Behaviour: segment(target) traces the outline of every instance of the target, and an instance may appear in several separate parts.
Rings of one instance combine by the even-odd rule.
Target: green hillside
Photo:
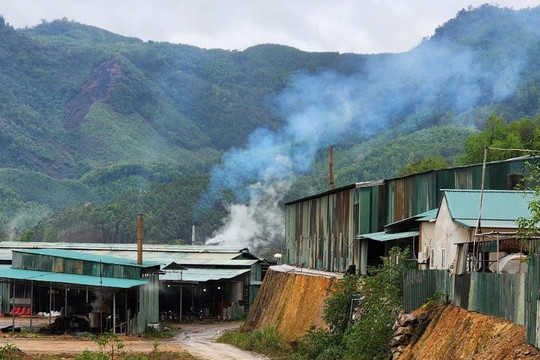
[[[201,207],[200,198],[209,192],[207,185],[217,189],[217,198],[231,201],[266,172],[256,166],[268,163],[271,151],[241,152],[257,143],[283,142],[282,147],[296,151],[290,176],[296,180],[285,199],[291,200],[326,189],[326,147],[334,144],[337,185],[396,176],[409,163],[418,162],[426,155],[439,156],[453,162],[463,151],[464,140],[492,114],[501,115],[507,122],[538,115],[540,106],[540,7],[517,11],[489,6],[459,12],[410,52],[372,55],[304,52],[286,46],[267,44],[252,47],[243,51],[207,50],[187,45],[142,41],[64,19],[40,24],[33,28],[16,30],[0,17],[0,207],[0,238],[20,239],[25,230],[35,231],[35,239],[130,241],[131,222],[137,212],[148,214],[152,241],[188,240],[191,224],[197,224],[202,238],[220,226],[226,202],[221,201]],[[220,164],[236,178],[224,177],[218,189],[209,169]],[[244,164],[225,164],[236,155],[243,156]]]

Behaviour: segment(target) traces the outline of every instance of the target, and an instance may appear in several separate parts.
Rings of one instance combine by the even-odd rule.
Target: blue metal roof
[[[529,203],[533,198],[533,193],[529,191],[484,190],[483,197],[483,203],[481,219],[481,226],[492,228],[518,228],[516,221],[520,217],[529,219],[531,215],[528,207]],[[479,214],[481,190],[444,190],[444,195],[451,218],[456,222],[468,227],[476,227]]]
[[[1,270],[0,279],[20,280],[50,283],[57,283],[84,286],[115,288],[125,289],[148,284],[149,280],[141,280],[114,278],[73,274],[59,273],[40,271],[9,268]]]

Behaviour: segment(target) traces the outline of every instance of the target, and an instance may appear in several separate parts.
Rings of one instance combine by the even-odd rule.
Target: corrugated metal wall
[[[407,312],[411,312],[424,304],[439,291],[447,295],[449,300],[453,300],[454,278],[445,270],[412,270],[404,272],[404,285],[403,292],[404,310]]]
[[[140,268],[134,266],[102,263],[52,256],[37,254],[13,252],[12,267],[20,269],[42,271],[65,273],[82,275],[97,276],[131,279],[140,279]]]
[[[384,212],[385,198],[384,186],[357,188],[350,188],[323,196],[288,205],[285,212],[285,232],[287,251],[287,263],[290,264],[331,271],[345,271],[350,264],[358,265],[358,248],[355,244],[354,238],[356,234],[376,231],[385,224]]]
[[[139,286],[138,312],[130,322],[130,329],[133,334],[143,334],[146,330],[147,324],[159,322],[159,274],[153,274],[149,276],[149,283],[141,286]]]
[[[438,291],[444,293],[449,300],[454,302],[454,305],[464,308],[470,311],[475,311],[483,314],[495,316],[507,319],[519,325],[524,325],[526,317],[526,305],[528,296],[526,292],[532,289],[526,285],[528,274],[520,274],[467,273],[460,275],[450,275],[446,270],[409,270],[404,273],[404,311],[410,312],[420,307]],[[534,281],[538,281],[538,277]]]
[[[540,325],[538,317],[538,305],[540,296],[539,292],[540,272],[540,255],[534,255],[529,257],[528,264],[528,269],[525,294],[525,317],[526,341],[536,347],[540,347],[540,342],[538,338],[539,333],[537,327]]]
[[[388,210],[387,214],[386,223],[390,223],[401,220],[437,207],[438,203],[436,197],[437,188],[436,187],[436,173],[435,171],[391,180],[387,180],[388,202],[387,206]]]

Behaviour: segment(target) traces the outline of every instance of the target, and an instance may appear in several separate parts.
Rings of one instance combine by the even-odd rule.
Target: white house
[[[418,219],[420,223],[419,232],[419,261],[424,268],[437,269],[448,269],[459,274],[470,269],[485,270],[492,269],[496,271],[500,259],[509,253],[516,253],[526,251],[523,243],[516,239],[517,219],[521,217],[526,218],[530,217],[528,205],[533,196],[532,192],[522,191],[484,190],[482,194],[481,190],[443,190],[444,194],[436,216]],[[480,200],[483,204],[480,217]],[[489,266],[496,264],[495,268]]]

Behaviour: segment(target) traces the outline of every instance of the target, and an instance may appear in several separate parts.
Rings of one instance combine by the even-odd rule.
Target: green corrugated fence
[[[468,273],[461,275],[455,275],[443,270],[409,270],[404,273],[404,285],[403,294],[405,311],[410,312],[420,307],[424,304],[438,292],[446,299],[453,302],[455,306],[461,307],[468,310],[507,319],[518,325],[526,325],[526,340],[537,348],[539,344],[537,337],[537,309],[539,300],[538,287],[540,276],[540,255],[533,255],[528,262],[528,273],[520,274]]]
[[[446,270],[409,270],[404,273],[404,311],[411,312],[424,304],[439,291],[442,298],[454,302],[454,305],[459,306],[468,310],[504,318],[520,325],[525,325],[525,316],[526,284],[527,274],[504,274],[482,273],[471,273],[460,275],[450,275]]]
[[[404,305],[404,309],[406,312],[410,312],[422,306],[439,291],[443,294],[443,297],[453,301],[453,278],[446,270],[409,270],[404,272],[404,287],[403,291]]]

